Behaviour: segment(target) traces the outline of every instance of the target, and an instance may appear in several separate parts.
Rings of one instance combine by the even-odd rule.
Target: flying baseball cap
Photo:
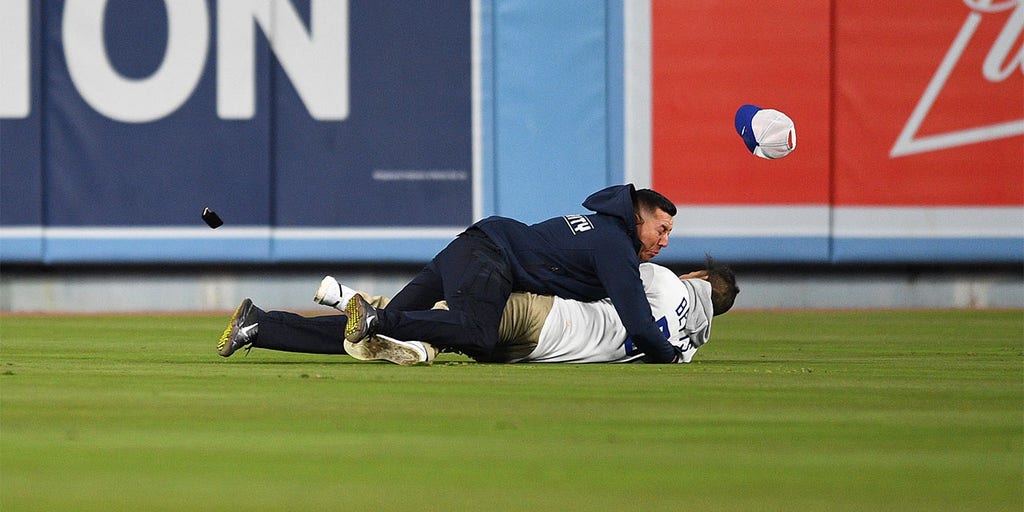
[[[747,104],[742,106],[737,110],[735,118],[735,127],[737,132],[743,139],[747,149],[757,156],[766,159],[778,159],[786,156],[795,149],[796,145],[795,127],[793,121],[783,113],[772,109],[764,109],[755,105]]]

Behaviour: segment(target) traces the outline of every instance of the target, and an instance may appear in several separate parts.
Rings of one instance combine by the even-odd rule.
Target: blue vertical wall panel
[[[28,117],[20,118],[0,119],[0,231],[5,232],[0,242],[0,262],[34,262],[43,258],[43,241],[41,227],[44,221],[43,196],[41,117],[38,113],[41,108],[41,95],[33,94],[30,101]],[[41,47],[40,40],[30,35],[40,33],[42,9],[32,1],[29,8],[29,28],[30,88],[34,91],[39,89],[40,77]]]
[[[586,0],[564,0],[556,2],[538,2],[527,0],[496,0],[493,40],[494,92],[494,156],[497,190],[495,213],[534,222],[559,214],[584,210],[580,204],[587,194],[608,185],[608,165],[609,123],[607,82],[609,73],[621,73],[621,69],[608,69],[608,15],[605,3]]]

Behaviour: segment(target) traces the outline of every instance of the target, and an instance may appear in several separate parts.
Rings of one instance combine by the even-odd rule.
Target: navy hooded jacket
[[[499,247],[509,261],[517,290],[583,301],[593,301],[610,297],[618,315],[635,346],[647,355],[650,362],[672,362],[678,353],[655,324],[639,273],[639,252],[641,244],[637,234],[634,206],[635,188],[630,184],[614,186],[595,192],[584,201],[583,206],[597,213],[585,215],[568,215],[529,225],[509,218],[493,216],[483,219],[475,224]]]

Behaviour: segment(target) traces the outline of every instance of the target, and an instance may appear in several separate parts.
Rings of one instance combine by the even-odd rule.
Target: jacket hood
[[[582,204],[586,208],[600,214],[604,214],[621,219],[627,232],[639,251],[639,241],[636,229],[636,222],[634,210],[635,187],[631,184],[613,186],[600,190],[590,195]]]

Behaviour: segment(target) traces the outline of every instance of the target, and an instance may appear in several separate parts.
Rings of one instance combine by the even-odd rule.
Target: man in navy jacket
[[[345,306],[349,317],[345,338],[355,343],[375,333],[405,340],[421,340],[450,351],[458,351],[485,362],[498,343],[498,325],[507,300],[514,290],[586,301],[610,298],[637,351],[645,353],[648,362],[666,363],[679,361],[679,350],[667,342],[654,321],[639,273],[639,263],[651,260],[668,242],[676,209],[672,202],[654,190],[637,190],[630,184],[609,187],[590,195],[582,205],[596,213],[558,217],[533,225],[498,216],[482,219],[457,237],[382,309],[376,310],[358,295]],[[437,301],[446,300],[449,310],[431,309]]]

